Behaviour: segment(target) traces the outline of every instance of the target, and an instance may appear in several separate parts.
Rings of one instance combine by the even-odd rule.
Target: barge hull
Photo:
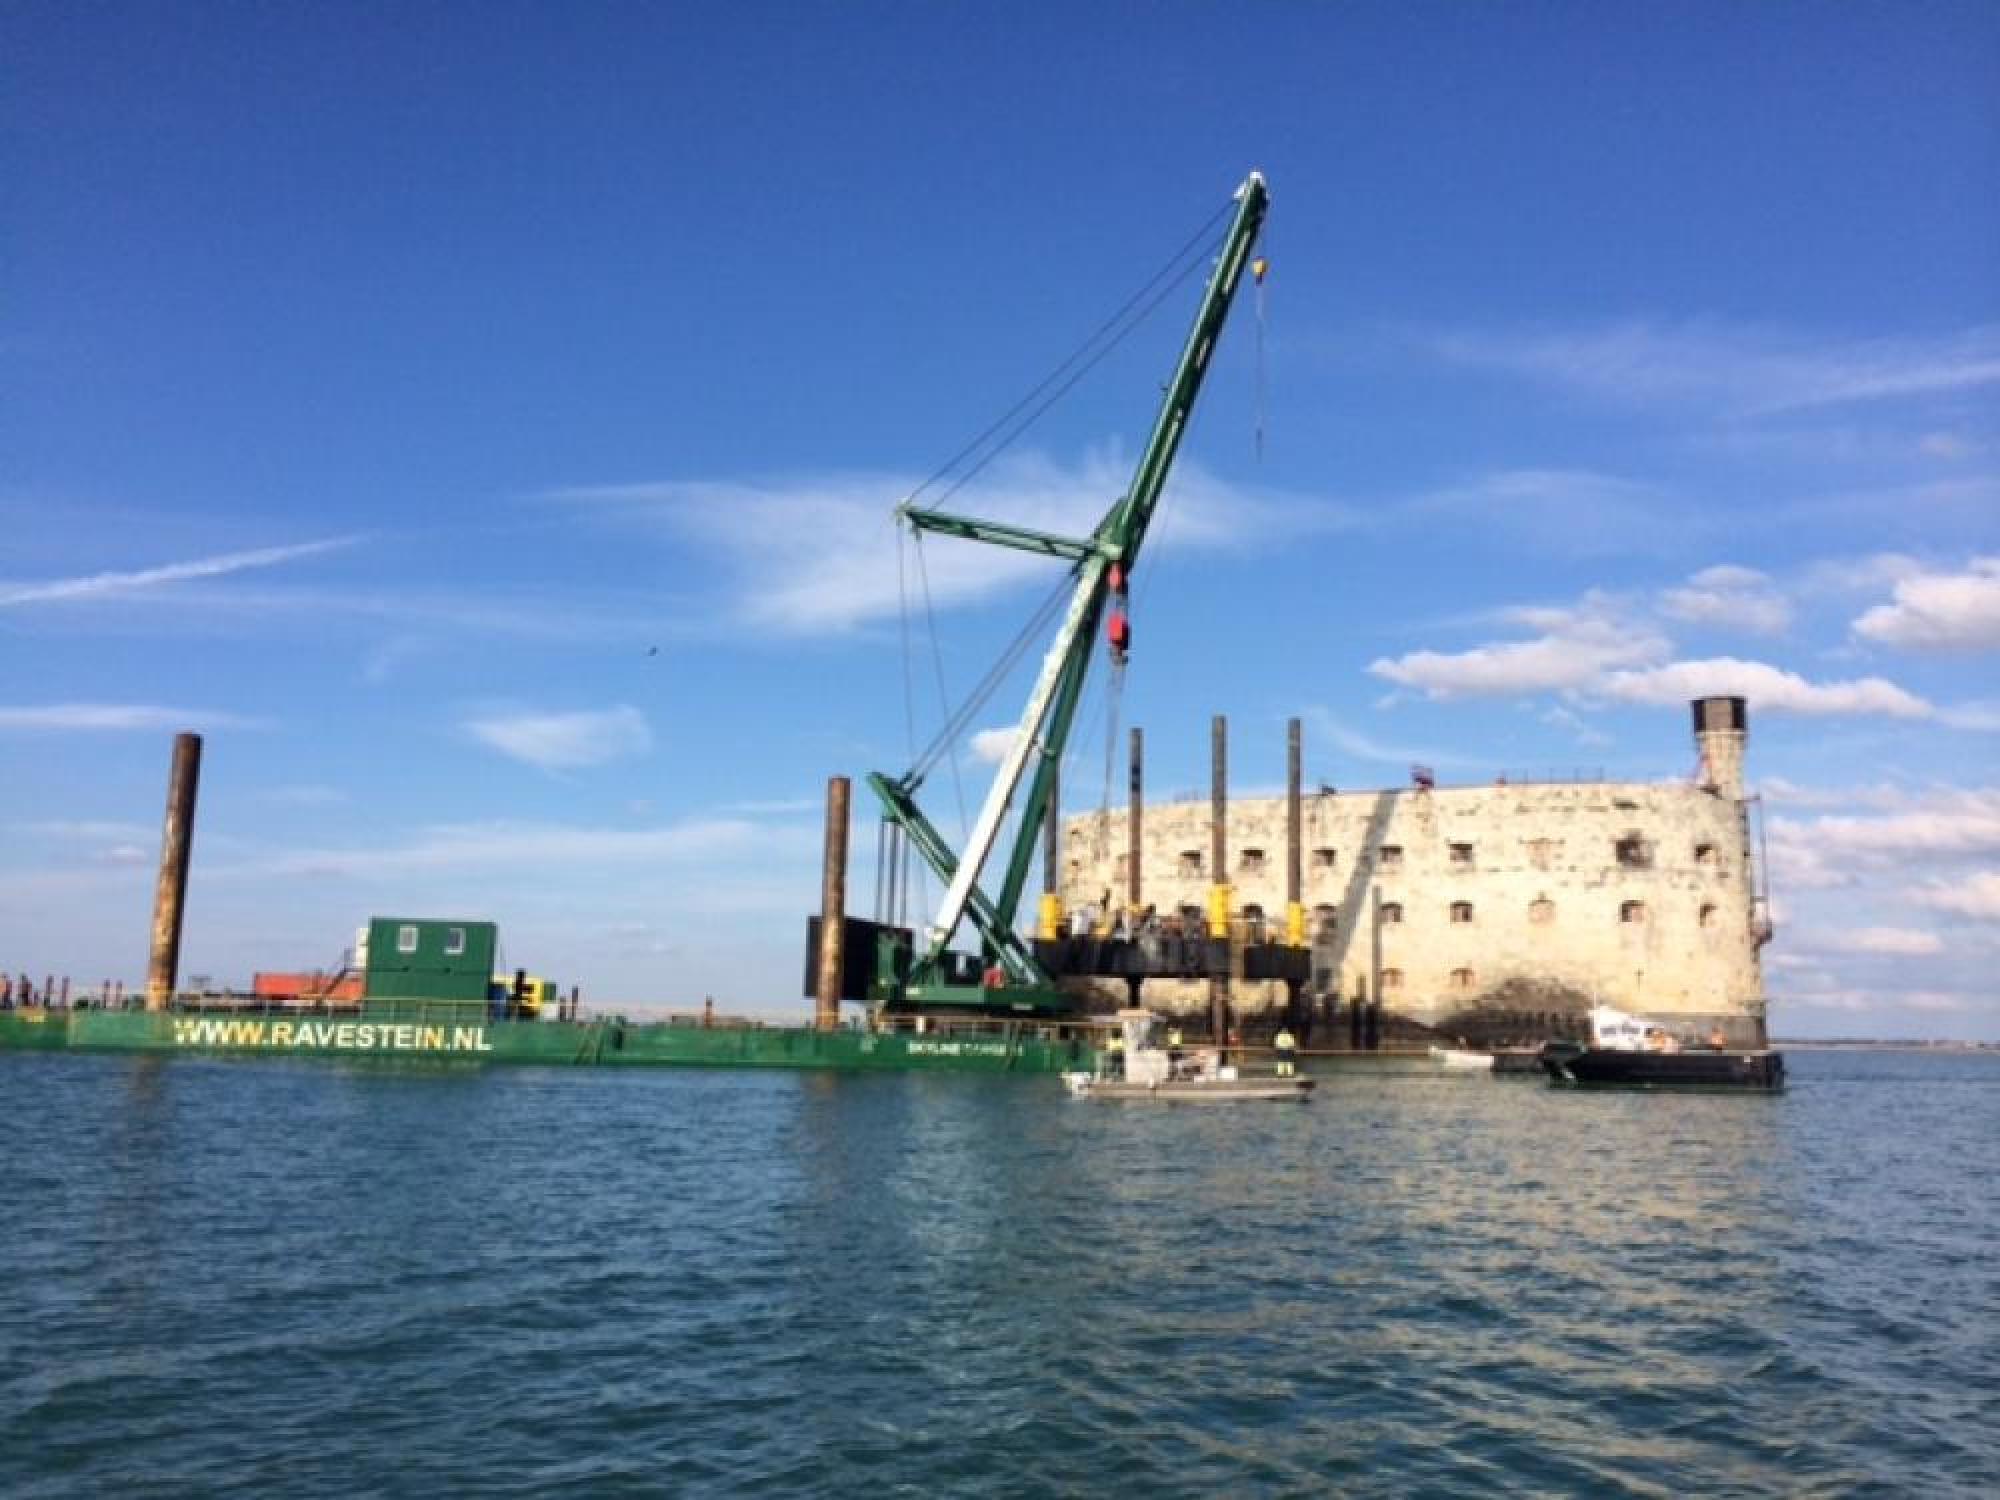
[[[0,1051],[58,1051],[249,1057],[368,1058],[487,1064],[781,1068],[845,1071],[947,1071],[1057,1073],[1092,1066],[1095,1052],[1080,1039],[1059,1039],[1019,1033],[968,1035],[811,1029],[807,1027],[725,1027],[612,1020],[574,1022],[432,1019],[415,1010],[343,1017],[221,1013],[27,1009],[0,1013]]]

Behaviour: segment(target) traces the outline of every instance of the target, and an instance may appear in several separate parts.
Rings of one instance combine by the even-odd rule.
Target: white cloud
[[[1700,321],[1675,325],[1628,322],[1589,329],[1502,333],[1478,331],[1441,335],[1430,340],[1434,350],[1451,362],[1543,378],[1599,398],[1634,404],[1673,402],[1758,414],[1965,390],[2000,383],[2000,325],[1979,325],[1944,338],[1817,341],[1767,330]]]
[[[1992,649],[2000,646],[2000,557],[1975,558],[1967,571],[1959,573],[1922,573],[1900,579],[1894,586],[1894,603],[1871,607],[1854,622],[1855,634],[1892,646],[1926,649]]]
[[[1594,728],[1569,708],[1555,704],[1540,716],[1543,722],[1564,730],[1572,735],[1578,744],[1587,748],[1602,748],[1613,743],[1612,737]]]
[[[1314,743],[1324,740],[1349,757],[1359,760],[1404,766],[1425,765],[1434,768],[1466,768],[1476,763],[1453,753],[1414,746],[1386,744],[1352,728],[1323,707],[1315,707],[1307,710],[1304,716],[1311,722]]]
[[[68,601],[128,594],[174,583],[220,576],[249,569],[261,568],[354,545],[361,538],[349,536],[227,554],[130,572],[107,572],[35,583],[0,585],[0,608],[34,602]]]
[[[1482,536],[1509,536],[1523,545],[1573,556],[1630,552],[1637,537],[1656,542],[1665,534],[1684,538],[1697,521],[1683,504],[1654,486],[1591,470],[1511,469],[1491,473],[1387,505],[1381,518],[1400,529],[1435,526],[1441,519],[1457,526],[1475,526]]]
[[[1877,715],[1913,719],[1934,717],[1932,705],[1879,677],[1816,683],[1769,664],[1726,657],[1695,661],[1678,661],[1647,669],[1612,671],[1594,689],[1619,701],[1668,705],[1715,694],[1748,698],[1753,711],[1779,711],[1810,715]]]
[[[985,729],[975,732],[969,739],[969,749],[974,759],[982,763],[998,765],[1012,748],[1019,734],[1017,726]]]
[[[1801,946],[1820,951],[1866,955],[1921,956],[1943,952],[1943,941],[1933,932],[1908,928],[1876,926],[1815,934],[1800,939]]]
[[[193,731],[225,728],[246,729],[262,728],[262,721],[219,710],[181,708],[153,705],[72,703],[40,706],[0,707],[0,731],[13,730],[36,732],[153,731]]]
[[[1977,873],[1965,879],[1941,878],[1940,871],[1952,862],[2000,856],[2000,788],[1972,788],[1926,792],[1874,815],[1835,815],[1804,819],[1778,815],[1768,819],[1767,832],[1772,875],[1780,889],[1826,889],[1867,884],[1927,906],[1979,915],[1956,902],[1955,891],[1976,908],[1988,888]]]
[[[655,866],[666,863],[696,863],[772,850],[773,826],[741,819],[706,819],[677,825],[635,830],[510,823],[443,825],[424,830],[408,843],[360,849],[292,849],[215,872],[218,876],[266,878],[272,875],[331,876],[371,880],[448,871],[515,871],[560,867]],[[797,842],[810,846],[810,834],[802,831]]]
[[[1732,565],[1717,565],[1696,573],[1684,585],[1662,592],[1660,609],[1670,617],[1694,624],[1735,628],[1766,635],[1782,634],[1791,622],[1791,606],[1775,589],[1767,575],[1756,570]]]
[[[1593,593],[1576,609],[1529,608],[1509,612],[1514,620],[1545,632],[1535,639],[1487,644],[1456,653],[1419,651],[1370,663],[1369,672],[1437,699],[1584,690],[1599,682],[1608,670],[1655,662],[1669,651],[1668,642],[1649,628],[1622,618],[1610,598]]]
[[[1034,579],[1059,584],[1062,566],[1038,554],[930,535],[899,557],[893,506],[916,482],[908,475],[847,473],[744,483],[681,481],[560,488],[542,497],[652,524],[719,555],[740,617],[770,630],[791,634],[843,630],[897,616],[903,607],[946,609],[998,596]],[[1352,515],[1320,500],[1233,488],[1183,459],[1169,484],[1148,545],[1241,548],[1289,543],[1304,534],[1355,525]],[[993,466],[976,484],[943,503],[944,510],[1073,538],[1085,537],[1129,484],[1128,465],[1107,452],[1068,466],[1025,454]]]
[[[1921,904],[1938,910],[1987,921],[2000,921],[2000,871],[1985,870],[1949,883],[1932,881],[1912,898]]]
[[[625,704],[607,710],[541,714],[529,713],[495,715],[468,721],[463,727],[476,738],[511,757],[542,769],[568,769],[601,764],[612,760],[649,751],[653,743],[651,732],[641,711]]]

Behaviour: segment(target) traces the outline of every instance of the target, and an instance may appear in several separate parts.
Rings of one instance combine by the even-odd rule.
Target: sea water
[[[1056,1079],[0,1056],[0,1492],[11,1496],[1060,1495],[1992,1495],[2000,1486],[2000,1217],[1990,1169],[2000,1138],[2000,1055],[1794,1052],[1784,1096],[1589,1094],[1481,1076],[1333,1075],[1306,1105],[1139,1106],[1068,1100]]]

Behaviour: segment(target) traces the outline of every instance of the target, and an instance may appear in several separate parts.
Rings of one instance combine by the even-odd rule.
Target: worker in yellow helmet
[[[1295,1057],[1297,1042],[1287,1026],[1281,1025],[1274,1038],[1274,1048],[1276,1053],[1275,1076],[1287,1078],[1295,1075]]]

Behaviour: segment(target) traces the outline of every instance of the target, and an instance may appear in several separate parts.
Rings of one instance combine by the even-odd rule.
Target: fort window
[[[1555,910],[1554,902],[1545,897],[1540,897],[1530,903],[1528,910],[1530,923],[1547,924],[1553,921]]]
[[[1115,864],[1116,878],[1121,885],[1129,884],[1131,872],[1131,856],[1129,852],[1119,854],[1116,858]]]
[[[1403,908],[1401,904],[1396,902],[1384,902],[1379,909],[1381,923],[1385,925],[1402,923],[1403,918]]]
[[[1384,844],[1379,848],[1377,858],[1378,867],[1385,869],[1399,868],[1403,860],[1403,850],[1401,846]]]
[[[1699,925],[1704,928],[1713,927],[1718,909],[1713,903],[1704,903],[1699,910]]]
[[[1321,904],[1314,907],[1313,914],[1315,929],[1320,937],[1330,939],[1336,934],[1338,920],[1338,908],[1331,904]]]
[[[1245,848],[1241,855],[1241,870],[1246,873],[1261,873],[1266,867],[1265,851],[1260,848]]]
[[[1642,835],[1636,832],[1629,832],[1615,842],[1614,851],[1616,861],[1621,867],[1631,869],[1647,869],[1653,865],[1652,848]]]
[[[1256,904],[1246,904],[1241,910],[1241,918],[1245,928],[1245,940],[1251,942],[1262,942],[1264,938],[1265,914],[1263,908]]]
[[[1627,924],[1638,924],[1646,921],[1646,910],[1644,901],[1630,900],[1622,903],[1620,907],[1620,922]]]
[[[1468,967],[1462,967],[1453,970],[1451,974],[1451,983],[1454,990],[1463,991],[1470,991],[1474,986],[1474,971]]]
[[[1186,936],[1194,937],[1202,935],[1206,930],[1206,913],[1200,905],[1186,904],[1179,907],[1179,921]]]
[[[1455,924],[1470,924],[1473,920],[1473,903],[1465,901],[1459,901],[1451,904],[1450,911],[1451,922]]]
[[[1536,869],[1550,869],[1556,850],[1556,842],[1547,838],[1538,838],[1528,842],[1528,850],[1530,862]]]
[[[1200,876],[1203,872],[1203,854],[1198,848],[1181,851],[1178,862],[1179,872],[1182,876]]]
[[[1457,842],[1449,844],[1449,861],[1453,868],[1471,868],[1474,863],[1474,849],[1472,843]]]
[[[1695,844],[1694,855],[1697,864],[1705,866],[1713,866],[1716,861],[1716,853],[1715,846],[1711,843],[1704,842]]]
[[[1380,982],[1382,991],[1398,990],[1402,989],[1404,976],[1401,970],[1397,968],[1386,968],[1381,971],[1381,978]]]
[[[1337,863],[1337,850],[1332,847],[1317,847],[1312,850],[1311,863],[1313,868],[1319,870],[1333,870]]]

